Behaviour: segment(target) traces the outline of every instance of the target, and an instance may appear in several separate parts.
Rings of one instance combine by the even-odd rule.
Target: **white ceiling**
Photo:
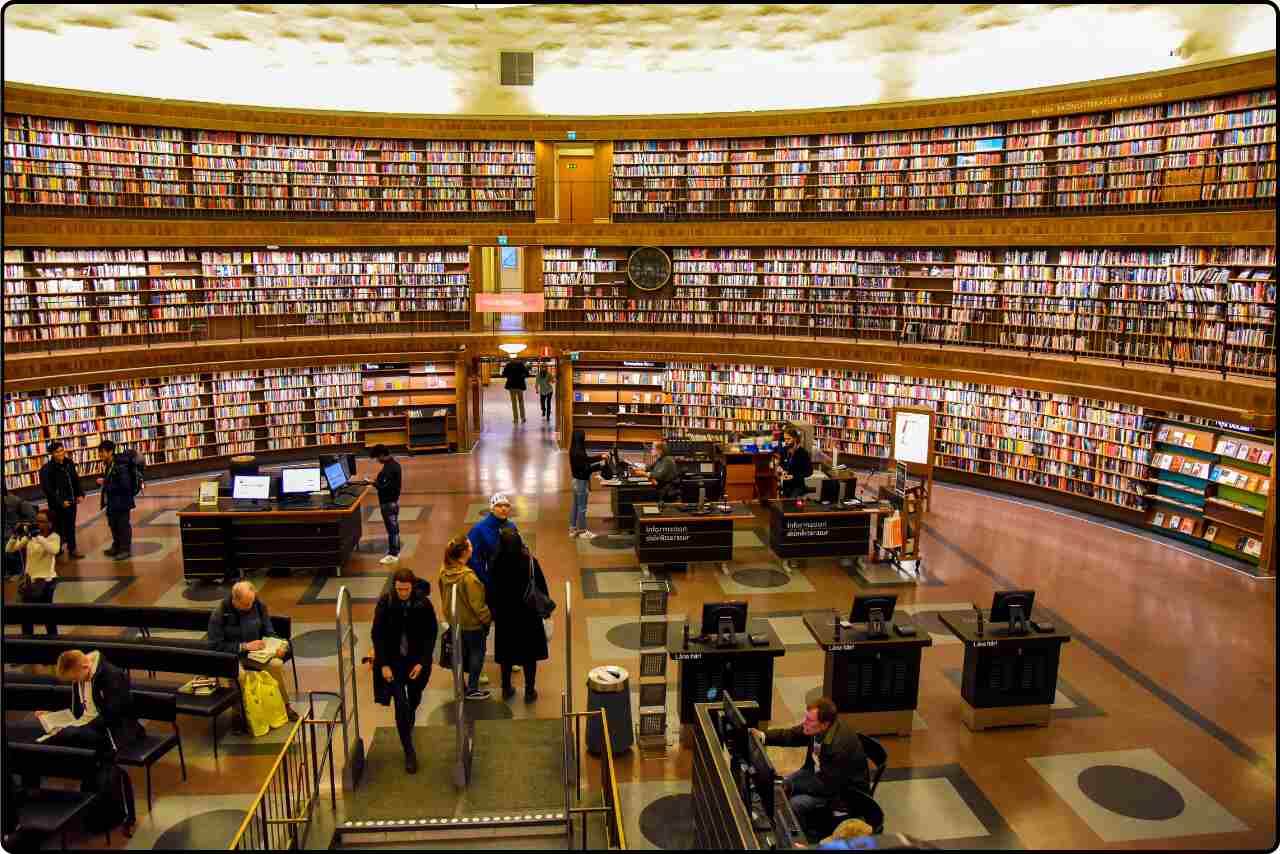
[[[827,107],[980,94],[1149,72],[1276,48],[1276,13],[1270,5],[1074,4],[906,5],[426,5],[412,4],[318,5],[253,4],[137,5],[11,4],[4,9],[4,76],[7,81],[163,98],[270,106],[411,113],[611,115]],[[497,85],[499,49],[535,51],[535,86],[504,87]]]

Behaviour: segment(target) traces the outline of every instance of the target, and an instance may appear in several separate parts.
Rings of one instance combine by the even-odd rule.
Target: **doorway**
[[[595,216],[594,207],[595,157],[592,147],[557,147],[557,218],[560,223],[591,224]]]
[[[518,426],[514,423],[511,396],[506,389],[502,370],[512,360],[505,356],[483,356],[480,360],[481,376],[487,380],[487,385],[482,385],[483,412],[482,419],[484,437],[516,445],[556,448],[559,412],[558,361],[555,357],[538,356],[522,353],[517,355],[525,364],[530,372],[523,397],[525,422]],[[544,367],[553,379],[550,419],[542,417],[536,377]]]

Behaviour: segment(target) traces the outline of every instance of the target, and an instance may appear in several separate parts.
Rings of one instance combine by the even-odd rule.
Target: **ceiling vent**
[[[500,84],[506,86],[533,86],[533,52],[501,51],[500,56]]]

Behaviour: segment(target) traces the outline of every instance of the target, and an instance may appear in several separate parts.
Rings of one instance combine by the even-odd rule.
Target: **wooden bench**
[[[76,790],[42,788],[37,781],[35,788],[27,788],[27,781],[48,778],[64,778],[78,783],[95,778],[102,764],[100,756],[93,750],[55,745],[6,743],[4,749],[4,773],[18,776],[24,781],[25,799],[18,811],[17,826],[20,831],[38,834],[43,838],[57,833],[61,835],[62,850],[66,850],[66,830],[100,797],[95,793]],[[105,835],[109,846],[111,838],[109,829]]]

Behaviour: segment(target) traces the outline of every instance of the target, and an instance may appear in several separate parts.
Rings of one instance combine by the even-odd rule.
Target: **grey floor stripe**
[[[936,485],[949,489],[955,489],[1051,512],[1062,514],[1127,534],[1139,537],[1161,546],[1207,561],[1259,581],[1276,581],[1275,577],[1261,574],[1255,566],[1210,551],[1192,549],[1177,540],[1119,522],[1066,507],[962,484],[944,483]]]
[[[1077,640],[1113,665],[1119,671],[1147,690],[1184,718],[1220,742],[1228,749],[1270,776],[1275,777],[1275,770],[1264,756],[1225,729],[1203,716],[1188,704],[1131,665],[1120,656],[1067,621],[1059,614],[1045,608],[1055,622],[1068,628],[1073,640]],[[928,523],[922,527],[932,538],[1002,586],[1014,589],[1020,585],[1007,578],[964,549],[943,537]]]

